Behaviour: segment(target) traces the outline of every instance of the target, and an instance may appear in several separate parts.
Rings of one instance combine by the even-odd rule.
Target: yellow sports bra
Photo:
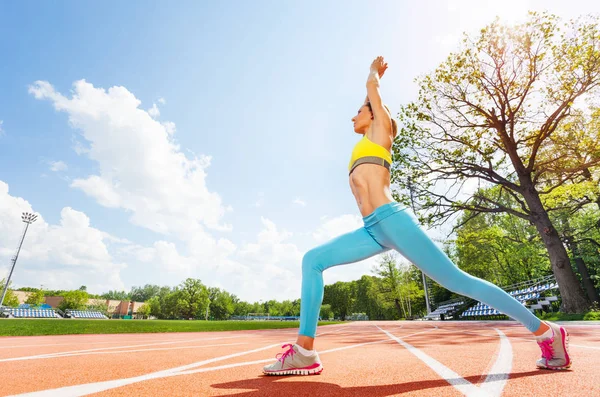
[[[365,134],[361,140],[356,144],[352,152],[351,159],[349,165],[349,174],[351,174],[354,168],[361,164],[368,163],[381,165],[389,170],[392,161],[390,152],[382,146],[370,141]]]

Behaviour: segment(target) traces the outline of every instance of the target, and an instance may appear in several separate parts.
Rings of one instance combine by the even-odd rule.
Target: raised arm
[[[378,73],[379,79],[381,79],[387,69],[387,63],[385,63],[379,68],[378,69]],[[367,104],[369,101],[369,96],[368,93],[365,99],[364,104]]]
[[[383,126],[391,126],[391,122],[390,120],[391,116],[383,104],[379,90],[380,82],[380,75],[382,75],[381,71],[382,69],[384,73],[387,68],[387,63],[384,62],[383,57],[379,56],[372,62],[368,79],[366,84],[367,92],[367,100],[370,102],[375,122],[380,123],[384,123]]]

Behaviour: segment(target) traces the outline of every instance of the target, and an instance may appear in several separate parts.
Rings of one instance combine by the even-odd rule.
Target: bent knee
[[[304,254],[302,261],[302,272],[311,271],[323,271],[322,263],[319,259],[321,256],[318,249],[312,249]]]

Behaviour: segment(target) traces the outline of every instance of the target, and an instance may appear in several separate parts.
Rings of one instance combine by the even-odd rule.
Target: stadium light
[[[24,239],[28,229],[29,225],[33,223],[37,220],[37,215],[32,213],[23,212],[21,217],[23,222],[26,224],[23,233],[21,237],[20,242],[15,255],[12,259],[12,266],[1,297],[0,302],[0,307],[2,307],[5,296],[16,264]]]

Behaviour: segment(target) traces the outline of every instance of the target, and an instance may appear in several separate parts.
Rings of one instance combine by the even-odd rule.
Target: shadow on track
[[[380,397],[391,396],[409,392],[441,387],[452,387],[447,381],[442,379],[392,384],[388,385],[343,387],[333,383],[315,382],[311,380],[306,382],[301,381],[302,377],[296,377],[299,381],[277,382],[284,378],[289,379],[290,377],[269,376],[263,375],[257,378],[211,385],[212,387],[220,389],[249,389],[249,391],[239,392],[227,395],[243,397],[275,396],[292,394],[296,396],[348,396],[361,396]],[[539,370],[509,374],[509,380],[524,377],[547,375],[551,375],[553,371]],[[464,378],[472,383],[480,381],[481,376],[471,376]]]

